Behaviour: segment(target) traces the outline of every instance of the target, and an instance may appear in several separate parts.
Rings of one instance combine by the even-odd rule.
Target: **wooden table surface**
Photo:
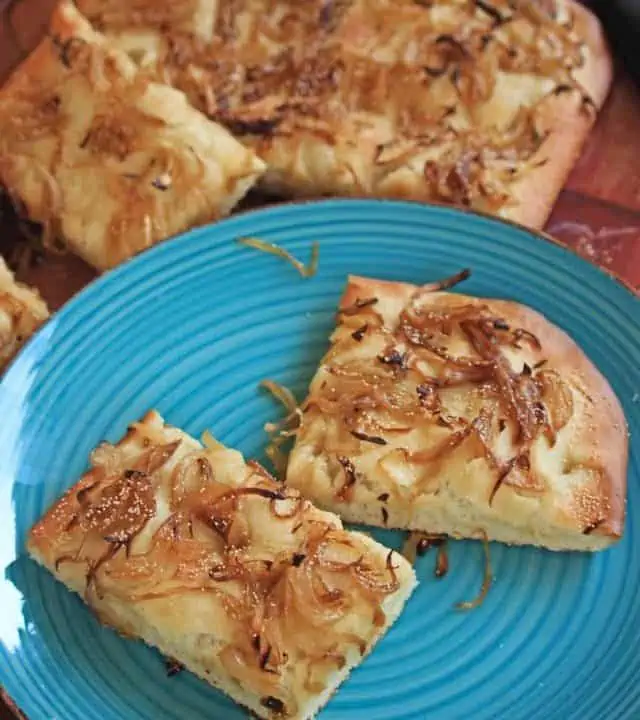
[[[636,289],[640,289],[640,149],[640,92],[619,67],[611,93],[594,130],[555,207],[546,229],[548,233],[575,249],[585,257],[617,275]],[[19,271],[19,278],[38,287],[52,309],[58,308],[95,276],[95,272],[81,261],[69,255],[48,255],[39,262]],[[29,3],[30,11],[25,13],[26,1],[15,6],[12,26],[0,24],[0,71],[18,62],[22,47],[33,45],[33,37],[40,36],[46,23],[44,7],[51,7],[51,0],[35,0]],[[11,255],[17,245],[15,228],[6,222],[0,229],[0,250],[6,255]],[[15,718],[0,698],[0,720]],[[34,6],[40,5],[40,13]],[[0,0],[0,11],[4,3]]]

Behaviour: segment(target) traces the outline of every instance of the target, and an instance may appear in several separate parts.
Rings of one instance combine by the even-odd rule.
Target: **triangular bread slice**
[[[406,560],[363,534],[345,531],[338,517],[317,509],[296,491],[276,482],[258,463],[245,462],[241,454],[209,439],[206,447],[178,429],[166,425],[158,413],[150,412],[115,445],[103,444],[93,452],[91,469],[41,519],[29,534],[28,549],[32,556],[87,602],[100,619],[126,635],[144,639],[262,718],[312,718],[400,613],[416,582],[413,570]]]
[[[607,547],[623,534],[628,440],[624,413],[607,381],[565,333],[532,309],[511,301],[478,298],[440,291],[453,283],[422,287],[351,276],[343,297],[330,349],[322,361],[304,403],[301,425],[288,465],[287,482],[321,506],[350,521],[466,537],[482,536],[505,543],[538,545],[553,549],[595,550]]]

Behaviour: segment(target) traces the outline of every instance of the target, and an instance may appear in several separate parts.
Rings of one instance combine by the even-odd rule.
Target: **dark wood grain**
[[[548,233],[579,252],[584,257],[623,279],[636,289],[640,289],[640,212],[632,208],[627,208],[570,190],[565,190],[560,197],[553,212],[546,229]]]
[[[7,13],[7,22],[16,44],[23,55],[33,49],[45,33],[49,22],[49,18],[58,0],[29,0],[12,0]]]
[[[568,179],[567,188],[580,193],[626,207],[640,210],[640,164],[638,160],[638,151],[640,147],[640,93],[632,80],[621,73],[617,78],[607,102],[579,161]]]

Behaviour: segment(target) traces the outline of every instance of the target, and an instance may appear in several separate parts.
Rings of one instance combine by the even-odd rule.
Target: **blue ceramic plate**
[[[537,308],[571,334],[611,382],[626,410],[632,437],[627,525],[623,542],[601,554],[557,554],[529,548],[491,547],[495,581],[484,605],[468,614],[453,609],[454,602],[475,597],[483,575],[482,547],[477,543],[457,542],[451,547],[449,575],[439,581],[433,577],[433,555],[417,562],[421,584],[397,624],[322,712],[322,720],[458,719],[569,720],[640,718],[640,344],[640,302],[630,291],[574,254],[515,226],[443,208],[375,201],[329,201],[285,206],[245,214],[166,243],[93,283],[50,321],[23,352],[0,383],[0,683],[30,719],[87,720],[233,720],[246,716],[233,703],[187,672],[168,679],[158,653],[101,627],[80,601],[24,556],[24,539],[30,526],[85,469],[89,451],[103,439],[116,440],[129,423],[154,406],[171,422],[196,435],[209,427],[222,441],[260,458],[266,440],[261,425],[277,415],[271,400],[256,390],[259,380],[270,377],[293,388],[301,398],[327,343],[341,289],[349,272],[422,284],[469,266],[474,272],[463,291],[515,299]],[[281,260],[235,244],[234,238],[250,235],[276,241],[306,260],[313,240],[321,242],[318,276],[307,281]],[[381,540],[399,547],[400,533],[378,533]]]

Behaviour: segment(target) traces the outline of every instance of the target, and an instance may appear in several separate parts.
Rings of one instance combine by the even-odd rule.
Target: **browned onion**
[[[435,577],[440,578],[444,577],[447,574],[449,567],[447,548],[446,542],[441,544],[438,548],[438,552],[436,560],[436,565],[434,571]]]
[[[298,404],[292,392],[287,388],[280,384],[268,379],[260,381],[260,387],[261,387],[269,391],[285,408],[288,414],[296,411]]]
[[[499,470],[497,478],[489,497],[488,504],[492,505],[495,496],[506,478],[512,470],[516,463],[518,458],[518,455],[502,465]]]
[[[254,664],[254,660],[238,647],[228,644],[221,651],[218,656],[223,667],[229,675],[243,685],[262,695],[267,696],[279,695],[282,691],[281,684],[281,679],[278,674],[267,672],[261,669],[258,664]]]
[[[337,459],[342,467],[344,474],[344,481],[337,493],[337,497],[342,500],[349,500],[351,497],[353,492],[353,488],[357,481],[355,468],[352,461],[347,456],[338,456]]]
[[[340,314],[348,316],[353,315],[357,315],[378,303],[378,298],[374,297],[369,297],[371,298],[358,299],[350,306],[344,307],[339,310]]]
[[[536,379],[541,383],[542,393],[542,399],[545,404],[553,430],[557,432],[564,428],[571,418],[574,412],[573,397],[571,391],[566,384],[562,381],[557,372],[550,370],[545,370],[540,372],[536,375]]]
[[[287,575],[287,581],[293,602],[301,617],[305,617],[314,625],[325,625],[334,623],[341,619],[351,604],[348,598],[341,592],[326,586],[319,577],[314,563],[305,562],[298,568],[292,568]]]
[[[435,413],[441,412],[442,408],[441,401],[437,391],[438,381],[427,378],[425,381],[417,386],[416,391],[418,395],[421,406],[425,408],[428,412]]]
[[[161,468],[174,454],[182,442],[179,440],[174,442],[162,445],[156,445],[151,447],[136,463],[136,469],[144,471],[145,473],[152,474]]]
[[[322,692],[326,687],[327,683],[326,681],[328,674],[335,670],[342,670],[346,664],[346,656],[336,650],[329,650],[309,657],[308,661],[309,665],[306,675],[304,684],[305,688],[308,692],[316,694]],[[366,648],[366,644],[356,636],[351,636],[348,634],[344,633],[339,636],[340,640],[339,645],[357,643]],[[317,676],[320,673],[320,679],[312,679],[313,675]]]
[[[210,494],[218,485],[214,481],[213,470],[208,459],[197,454],[189,454],[180,461],[173,473],[171,487],[171,502],[174,509],[183,503],[188,496],[195,496],[199,502],[202,498],[202,493],[206,491]]]
[[[425,554],[431,546],[439,546],[445,541],[445,536],[437,534],[435,535],[421,531],[410,531],[402,548],[401,553],[411,564],[415,563],[417,556],[421,556]]]
[[[352,572],[364,588],[376,594],[383,595],[391,594],[397,591],[399,587],[399,581],[395,571],[397,569],[392,563],[393,549],[387,554],[386,567],[389,574],[389,579],[381,579],[375,576],[369,568],[365,568],[362,564],[357,564],[352,568]]]
[[[274,468],[280,477],[284,479],[286,474],[288,455],[283,449],[289,438],[297,434],[302,427],[304,415],[293,394],[289,389],[271,380],[263,380],[259,385],[267,390],[283,405],[287,412],[285,418],[275,423],[266,423],[264,427],[270,437],[269,442],[265,451]]]
[[[324,568],[334,572],[348,572],[356,566],[361,564],[364,556],[361,548],[356,547],[345,538],[344,540],[333,539],[330,541],[325,541],[320,543],[314,553],[314,561]]]
[[[356,646],[361,656],[364,656],[368,644],[366,640],[359,636],[351,633],[341,633],[341,640],[346,644],[352,644]],[[337,655],[335,659],[336,664],[340,662],[341,658],[344,659],[344,656]]]
[[[249,544],[251,536],[249,524],[245,515],[237,512],[235,512],[229,524],[226,534],[226,544],[228,548],[240,548],[245,547]]]
[[[65,554],[57,557],[54,564],[56,572],[58,571],[61,564],[68,563],[77,563],[81,562],[86,564],[88,560],[79,558],[75,555]]]
[[[444,349],[433,344],[427,335],[404,321],[400,326],[401,331],[409,342],[413,345],[423,348],[427,350],[443,360],[448,364],[466,370],[489,370],[493,367],[491,360],[480,360],[468,357],[460,356],[456,357],[451,355]],[[483,376],[487,375],[486,371]]]
[[[451,276],[428,284],[422,285],[418,291],[418,294],[435,292],[447,290],[468,279],[471,275],[471,270],[466,268]]]
[[[541,349],[541,344],[538,338],[533,333],[522,328],[516,328],[513,333],[513,344],[517,345],[520,340],[526,340],[535,350],[540,351]]]
[[[102,598],[99,582],[98,572],[100,568],[114,558],[115,555],[124,547],[124,543],[108,543],[102,555],[92,562],[87,560],[88,568],[86,574],[85,598],[89,604],[94,604],[90,602],[92,592],[96,594],[98,598]]]
[[[471,601],[464,601],[456,603],[455,608],[463,610],[470,610],[479,607],[484,601],[492,583],[492,571],[490,557],[490,551],[488,538],[486,532],[481,531],[485,562],[483,582],[479,594]]]
[[[99,481],[96,480],[86,485],[84,485],[76,492],[76,498],[78,502],[81,506],[86,506],[88,500],[87,495],[98,485]]]
[[[155,514],[156,502],[153,488],[148,474],[137,471],[126,471],[123,475],[116,477],[102,489],[99,499],[85,509],[81,517],[81,523],[86,531],[94,530],[110,542],[125,543],[138,534]]]
[[[284,477],[286,472],[288,461],[288,455],[282,451],[281,446],[286,442],[284,438],[275,437],[271,439],[269,443],[265,449],[265,453],[269,459],[269,460],[280,477]]]
[[[461,429],[453,432],[438,443],[433,447],[426,450],[413,451],[409,453],[409,461],[421,464],[434,462],[440,459],[446,454],[452,451],[466,440],[470,435],[473,427],[469,424]]]
[[[265,499],[270,501],[287,500],[288,496],[284,490],[265,487],[250,486],[231,489],[206,502],[201,502],[193,511],[194,516],[204,523],[223,538],[225,542],[229,542],[229,535],[233,527],[234,519],[238,510],[238,503],[240,498],[253,496]]]

